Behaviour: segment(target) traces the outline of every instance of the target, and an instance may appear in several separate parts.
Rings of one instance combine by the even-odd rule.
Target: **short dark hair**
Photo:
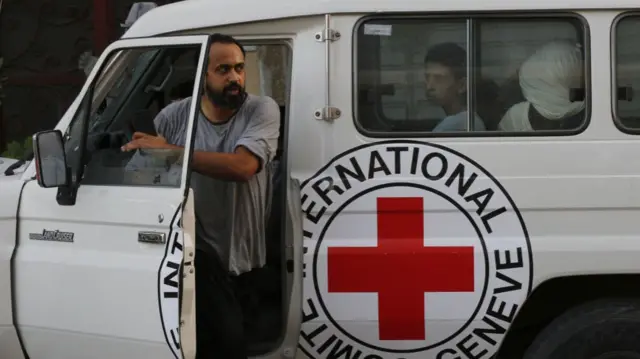
[[[456,78],[461,78],[466,76],[466,51],[461,47],[454,43],[448,42],[446,43],[442,43],[435,45],[429,49],[424,61],[425,65],[428,63],[436,63],[450,68]]]
[[[240,48],[243,54],[243,57],[246,57],[246,53],[244,48],[236,39],[231,36],[219,33],[215,33],[210,36],[210,45],[212,45],[216,43],[229,44],[234,44]]]

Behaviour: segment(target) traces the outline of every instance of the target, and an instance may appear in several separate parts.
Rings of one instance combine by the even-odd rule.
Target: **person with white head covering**
[[[434,128],[432,132],[466,131],[468,126],[468,117],[466,96],[467,90],[467,75],[466,50],[454,43],[438,43],[429,49],[424,59],[425,69],[426,94],[428,99],[442,108],[446,115]],[[485,125],[481,118],[473,112],[473,131],[485,131]]]
[[[146,13],[154,9],[159,6],[154,2],[137,2],[133,4],[125,21],[121,26],[125,29],[129,29],[136,21]]]
[[[546,128],[539,128],[533,123],[530,114],[535,113],[555,125],[550,128],[563,128],[563,121],[579,114],[585,107],[584,101],[572,101],[571,91],[575,89],[583,88],[583,56],[580,48],[577,44],[565,41],[555,41],[544,45],[523,63],[519,72],[519,82],[523,95],[526,100],[511,107],[502,118],[498,126],[500,131],[533,131]]]
[[[139,18],[149,11],[152,10],[158,6],[155,2],[135,2],[132,6],[124,23],[121,24],[121,26],[125,31],[131,27]],[[78,67],[88,76],[95,65],[97,61],[97,57],[92,55],[91,51],[88,51],[81,54],[78,61]]]

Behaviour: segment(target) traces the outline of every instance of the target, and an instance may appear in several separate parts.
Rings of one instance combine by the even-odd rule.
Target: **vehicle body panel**
[[[17,214],[20,203],[20,196],[23,186],[23,182],[17,177],[6,177],[2,174],[0,177],[0,289],[0,333],[0,348],[2,348],[2,355],[8,358],[14,358],[19,359],[23,358],[23,354],[16,329],[14,326],[15,319],[13,311],[15,304],[12,294],[14,281],[12,275],[12,261],[16,246]]]

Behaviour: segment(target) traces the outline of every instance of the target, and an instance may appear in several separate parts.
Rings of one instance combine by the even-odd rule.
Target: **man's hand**
[[[136,150],[149,150],[146,153],[156,160],[161,161],[162,165],[167,166],[173,164],[182,165],[183,155],[184,152],[182,147],[176,146],[168,143],[164,137],[160,136],[155,136],[140,132],[135,132],[130,142],[121,147],[122,152],[126,152]]]
[[[125,152],[130,151],[138,149],[177,149],[177,147],[172,145],[168,144],[165,138],[161,136],[155,136],[140,132],[135,132],[133,135],[132,140],[120,148]]]

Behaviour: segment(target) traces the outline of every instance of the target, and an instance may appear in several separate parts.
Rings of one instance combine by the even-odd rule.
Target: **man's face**
[[[438,63],[427,63],[425,68],[426,94],[429,100],[433,101],[440,106],[446,107],[455,101],[459,101],[461,95],[465,92],[466,82],[466,78],[456,78],[454,73],[450,68]]]
[[[210,48],[209,53],[209,62],[206,74],[205,89],[205,94],[215,106],[231,109],[236,109],[241,106],[245,97],[245,69],[244,57],[241,50],[237,45],[233,44],[214,43]]]

